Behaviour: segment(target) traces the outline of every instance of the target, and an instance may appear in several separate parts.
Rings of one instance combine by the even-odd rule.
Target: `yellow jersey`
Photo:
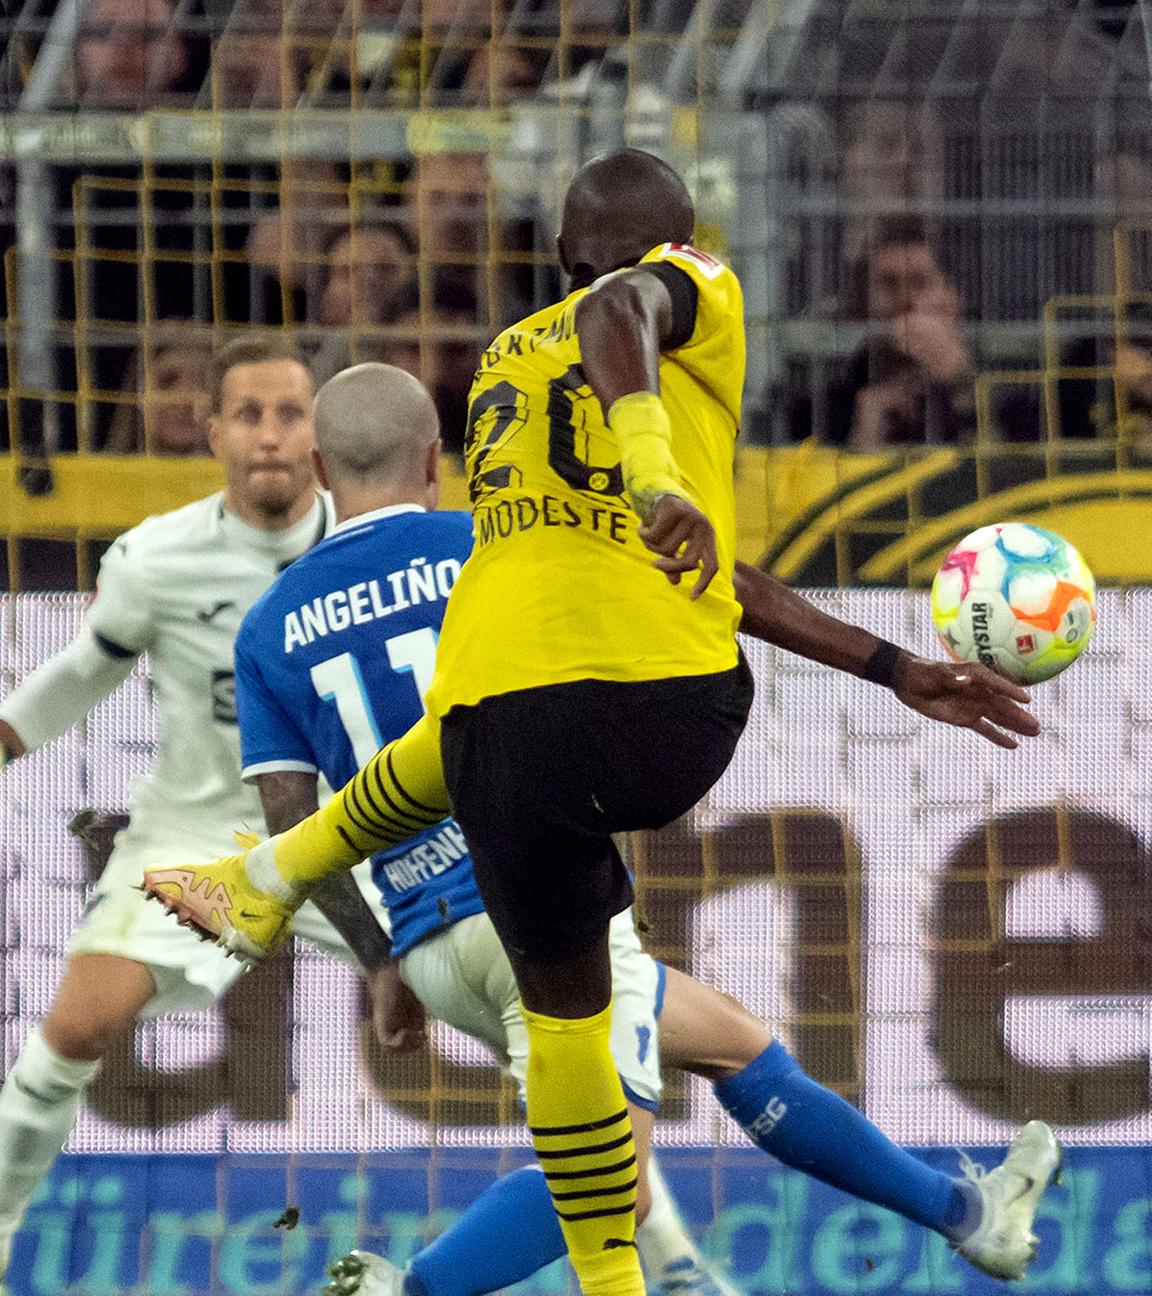
[[[656,567],[638,535],[639,520],[624,496],[618,443],[581,369],[574,315],[585,288],[501,332],[483,355],[471,390],[466,462],[473,508],[474,548],[449,598],[428,705],[435,716],[506,692],[585,679],[638,681],[721,672],[737,664],[735,632],[741,614],[731,581],[735,558],[733,462],[744,380],[745,346],[742,291],[731,269],[688,245],[664,244],[647,253],[642,263],[666,262],[690,277],[696,288],[695,322],[687,342],[662,354],[659,369],[661,396],[672,423],[672,449],[684,486],[715,527],[720,571],[695,603],[688,597],[696,579],[689,572],[676,587]]]

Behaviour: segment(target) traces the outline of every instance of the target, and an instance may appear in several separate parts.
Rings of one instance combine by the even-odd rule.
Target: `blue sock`
[[[405,1276],[404,1296],[478,1296],[513,1285],[566,1254],[566,1247],[545,1177],[537,1167],[524,1167],[504,1176],[482,1193],[452,1227],[414,1257]]]
[[[714,1086],[719,1101],[757,1145],[783,1163],[864,1200],[887,1207],[958,1242],[970,1234],[979,1222],[980,1196],[970,1184],[933,1169],[890,1141],[881,1131],[846,1101],[809,1078],[781,1044],[773,1042],[761,1055],[734,1076]]]

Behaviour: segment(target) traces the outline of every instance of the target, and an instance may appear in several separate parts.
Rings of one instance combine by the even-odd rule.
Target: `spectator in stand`
[[[414,289],[416,264],[414,243],[405,226],[393,221],[335,230],[324,244],[325,276],[314,316],[325,329],[341,329],[341,334],[328,336],[321,342],[311,363],[319,385],[349,365],[375,358],[381,343],[374,330],[392,320],[398,310],[405,307]]]
[[[863,263],[874,244],[875,220],[849,213],[876,210],[887,203],[890,211],[902,204],[923,204],[929,209],[944,200],[947,190],[945,137],[938,111],[924,99],[869,97],[845,106],[842,147],[839,158],[842,188],[847,208],[842,235],[845,264]],[[856,33],[865,32],[867,24],[853,24]]]
[[[1142,452],[1152,452],[1152,305],[1140,302],[1128,306],[1122,336],[1085,337],[1072,342],[1063,355],[1063,368],[1084,369],[1099,368],[1102,372],[1096,377],[1061,378],[1058,389],[1059,435],[1072,438],[1115,438]]]
[[[485,326],[477,322],[477,299],[468,284],[443,273],[434,280],[431,302],[423,305],[415,294],[402,303],[392,320],[388,338],[379,347],[375,358],[399,367],[419,378],[432,394],[440,420],[440,430],[444,449],[460,456],[463,452],[468,412],[468,398],[480,352],[487,339]]]
[[[307,93],[311,101],[401,108],[504,105],[537,89],[553,53],[540,38],[542,33],[532,14],[510,17],[504,0],[422,0],[418,6],[407,0],[357,0],[355,22],[350,21],[353,6],[318,0],[330,10],[326,34],[332,37],[311,68]]]
[[[431,262],[470,263],[472,274],[480,273],[478,262],[487,248],[489,177],[487,158],[483,153],[441,153],[429,152],[415,158],[412,180],[412,211],[414,227],[418,231],[421,257]]]
[[[463,100],[471,106],[488,107],[503,107],[531,96],[539,89],[546,69],[548,51],[518,45],[514,39],[485,41],[468,59],[461,89]]]
[[[304,87],[311,43],[329,33],[336,16],[326,12],[325,0],[309,0],[308,5],[294,5],[285,0],[233,0],[229,5],[216,7],[223,21],[213,50],[210,92],[212,105],[222,108],[287,109],[295,105]]]
[[[488,155],[473,152],[451,153],[423,153],[415,159],[410,187],[410,210],[412,226],[418,237],[420,259],[437,274],[447,267],[453,281],[467,284],[482,309],[490,332],[525,316],[532,293],[531,265],[521,263],[520,254],[532,249],[531,229],[527,222],[509,219],[500,207],[501,196],[493,184]]]
[[[922,222],[911,217],[887,221],[879,230],[860,272],[870,330],[864,342],[848,360],[828,399],[828,440],[857,449],[872,450],[895,445],[954,443],[969,438],[974,433],[974,402],[970,357],[964,335],[960,294],[940,264]]]
[[[73,98],[77,105],[119,110],[141,110],[180,101],[197,90],[203,75],[203,56],[198,56],[191,38],[177,26],[177,7],[173,0],[94,0],[86,13],[75,47],[73,67]]]
[[[319,260],[333,225],[349,220],[347,174],[335,161],[286,157],[276,164],[243,165],[234,162],[224,168],[223,207],[248,211],[229,231],[231,251],[244,251],[243,268],[236,275],[240,288],[225,302],[228,321],[292,324],[307,318],[308,298],[314,294]],[[327,0],[235,0],[219,7],[225,19],[213,52],[212,71],[201,100],[215,109],[288,110],[303,102],[314,51],[330,42],[344,5]]]
[[[136,400],[117,406],[103,450],[108,453],[127,454],[144,452],[160,456],[178,457],[210,454],[207,431],[208,402],[208,379],[212,350],[211,338],[204,332],[196,333],[196,325],[185,325],[179,336],[171,334],[144,346],[131,363],[124,386],[125,393],[135,394]]]
[[[83,349],[89,386],[102,390],[117,390],[134,353],[125,333],[138,324],[141,296],[150,295],[156,314],[169,319],[193,315],[199,279],[204,297],[208,291],[209,270],[192,265],[185,254],[194,250],[197,200],[186,182],[210,171],[182,163],[128,164],[52,166],[50,176],[55,245],[65,253],[82,241],[90,251],[78,261],[79,276],[57,269],[56,322],[67,326],[75,317],[77,285],[82,285],[88,319],[112,323],[113,330],[86,329],[76,338],[76,350]],[[67,70],[58,87],[56,105],[81,115],[90,110],[131,114],[151,108],[188,106],[206,72],[208,51],[202,28],[202,0],[94,0],[86,8]],[[74,348],[61,346],[57,350],[57,383],[62,390],[76,390],[78,381]],[[61,404],[61,448],[75,448],[78,436],[70,407]],[[108,435],[107,425],[97,428],[96,444]],[[144,227],[154,254],[144,255]]]

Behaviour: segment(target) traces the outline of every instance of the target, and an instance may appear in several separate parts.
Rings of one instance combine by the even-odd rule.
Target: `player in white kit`
[[[227,347],[214,364],[212,446],[226,473],[226,491],[141,524],[115,542],[101,565],[97,594],[82,632],[70,646],[28,677],[0,705],[0,748],[10,760],[59,736],[127,678],[140,654],[149,653],[159,713],[160,740],[153,770],[135,792],[129,825],[122,833],[70,945],[69,963],[49,1014],[30,1034],[0,1093],[0,1285],[25,1208],[69,1136],[83,1097],[111,1044],[142,1017],[209,1008],[242,973],[242,965],[177,925],[138,889],[144,869],[191,847],[194,856],[209,860],[234,847],[232,831],[242,824],[261,834],[266,827],[258,793],[242,781],[235,699],[234,643],[241,620],[283,568],[325,536],[332,520],[330,500],[318,492],[313,473],[312,379],[293,347],[284,342],[252,340]],[[681,1289],[721,1296],[729,1290],[703,1268],[662,1182],[657,1184],[659,1210],[649,1232],[655,1252],[682,1257]],[[349,947],[314,904],[300,909],[294,931],[358,967]],[[338,892],[329,898],[337,909],[347,902]],[[376,969],[366,973],[376,995]]]
[[[261,832],[264,820],[256,793],[242,783],[233,668],[233,641],[244,614],[287,565],[325,535],[331,511],[313,476],[312,377],[294,347],[279,337],[243,339],[224,349],[214,363],[210,436],[225,473],[225,491],[142,523],[116,540],[101,564],[97,592],[84,627],[69,646],[22,681],[0,705],[0,754],[9,761],[63,733],[127,678],[140,654],[149,653],[159,717],[159,743],[153,770],[135,790],[130,815],[70,945],[67,967],[46,1019],[30,1033],[0,1092],[0,1284],[27,1204],[67,1139],[85,1094],[111,1044],[142,1017],[210,1007],[242,971],[236,961],[175,924],[137,889],[145,866],[189,849],[206,860],[233,848],[232,831],[243,823]],[[301,912],[296,931],[354,963],[351,953],[315,906]]]

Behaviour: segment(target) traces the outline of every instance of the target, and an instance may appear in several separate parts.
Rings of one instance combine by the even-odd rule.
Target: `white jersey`
[[[319,496],[313,510],[295,527],[283,532],[258,531],[225,509],[219,494],[164,515],[149,519],[117,540],[102,562],[88,624],[106,650],[133,655],[149,653],[158,720],[158,747],[152,771],[136,788],[130,809],[130,824],[121,843],[148,852],[170,850],[175,860],[182,849],[201,846],[225,855],[233,850],[232,831],[243,824],[263,835],[265,828],[258,794],[241,782],[239,733],[235,705],[234,642],[243,616],[286,566],[324,535],[330,524],[329,504]]]
[[[233,830],[243,825],[263,834],[264,824],[258,793],[242,784],[234,678],[234,642],[243,616],[286,566],[325,534],[332,522],[330,501],[319,493],[311,513],[288,531],[272,532],[256,529],[225,509],[220,493],[177,510],[148,519],[116,540],[103,559],[87,624],[104,654],[129,661],[147,652],[158,712],[158,749],[152,770],[135,788],[130,807],[130,825],[118,838],[117,848],[178,859],[195,849],[218,855],[233,851]],[[19,703],[19,690],[5,703],[5,713]]]

